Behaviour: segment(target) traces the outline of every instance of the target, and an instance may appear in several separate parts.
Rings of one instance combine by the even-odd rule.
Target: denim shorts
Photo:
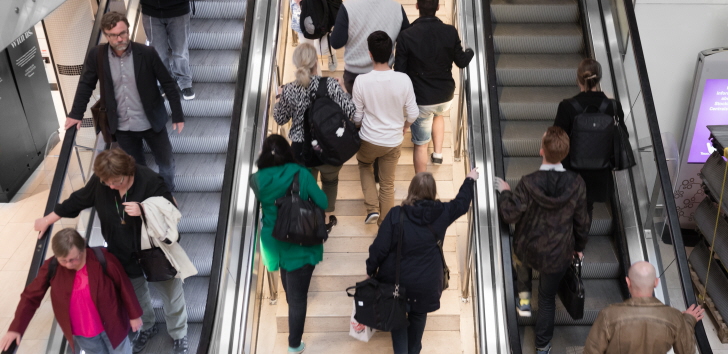
[[[419,111],[419,115],[415,122],[410,127],[412,138],[413,145],[423,145],[429,143],[431,139],[432,127],[434,116],[441,116],[446,111],[450,109],[451,103],[450,101],[444,103],[433,105],[418,105]]]

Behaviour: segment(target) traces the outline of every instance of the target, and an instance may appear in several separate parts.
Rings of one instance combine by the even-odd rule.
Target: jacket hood
[[[257,196],[261,202],[269,202],[274,203],[275,201],[280,195],[279,193],[270,193],[274,191],[287,190],[290,186],[294,176],[298,172],[305,171],[305,168],[295,163],[287,163],[287,164],[279,166],[264,168],[255,173],[255,177],[259,192]]]
[[[433,223],[441,216],[444,211],[443,203],[438,200],[420,200],[411,205],[413,206],[407,205],[403,206],[403,210],[405,211],[406,215],[411,222],[420,225],[429,225]]]
[[[525,185],[530,194],[537,203],[542,207],[546,209],[559,209],[572,200],[572,196],[577,193],[579,184],[575,183],[577,177],[579,176],[575,173],[570,171],[563,172],[553,171],[538,171],[532,175],[539,177],[534,178],[534,183],[527,183]]]

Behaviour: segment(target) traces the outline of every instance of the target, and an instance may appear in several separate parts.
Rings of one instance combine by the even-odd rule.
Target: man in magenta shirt
[[[52,239],[52,248],[59,266],[48,282],[49,265],[53,258],[48,259],[41,268],[37,277],[23,291],[13,320],[6,335],[0,339],[0,350],[7,350],[13,341],[20,345],[20,340],[35,312],[40,305],[49,287],[51,288],[51,301],[55,316],[67,340],[72,346],[77,345],[87,353],[102,354],[131,354],[132,350],[127,335],[130,328],[136,332],[142,325],[142,310],[136,297],[131,283],[119,261],[105,249],[101,250],[106,263],[105,269],[93,250],[87,247],[84,239],[71,227],[58,232]]]

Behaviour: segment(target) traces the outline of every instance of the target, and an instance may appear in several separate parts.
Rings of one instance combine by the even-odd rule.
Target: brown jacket
[[[674,308],[665,305],[653,296],[648,298],[632,298],[620,303],[611,305],[600,312],[587,338],[583,354],[665,354],[673,347],[675,354],[695,354],[695,345],[694,327],[697,321],[692,315],[684,314]]]

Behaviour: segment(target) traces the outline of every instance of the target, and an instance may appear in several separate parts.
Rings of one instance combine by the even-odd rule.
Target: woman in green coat
[[[327,209],[328,203],[326,195],[318,186],[311,173],[304,166],[297,164],[289,144],[281,135],[271,135],[265,139],[257,165],[259,170],[250,177],[250,185],[261,204],[262,212],[261,248],[264,263],[269,271],[279,270],[289,308],[289,353],[302,353],[306,345],[301,340],[303,332],[307,305],[307,294],[315,265],[321,261],[323,256],[323,245],[305,246],[279,241],[273,238],[272,234],[278,215],[278,209],[275,203],[276,199],[283,197],[290,186],[296,173],[299,175],[300,195],[305,200],[310,197],[317,206],[323,209]]]

